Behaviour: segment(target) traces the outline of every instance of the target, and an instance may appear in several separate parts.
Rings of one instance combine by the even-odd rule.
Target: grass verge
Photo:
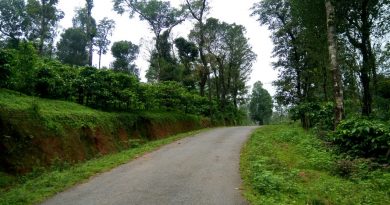
[[[338,204],[336,205],[376,204],[380,205],[390,204],[390,173],[384,169],[372,168],[365,160],[357,161],[350,161],[342,159],[330,149],[325,146],[322,141],[317,138],[313,135],[294,125],[276,125],[274,126],[267,126],[260,128],[254,132],[242,151],[241,158],[241,172],[244,182],[244,196],[253,204],[264,204],[268,205],[277,204]]]
[[[134,148],[117,153],[104,156],[71,166],[65,167],[53,167],[53,170],[44,172],[37,177],[30,177],[23,179],[23,177],[18,181],[21,181],[7,190],[1,190],[0,195],[0,205],[21,205],[36,204],[76,184],[87,180],[91,177],[99,173],[105,172],[122,164],[124,164],[144,154],[152,151],[162,146],[186,137],[197,134],[208,129],[201,129],[203,130],[194,131],[177,135],[159,140],[151,141]]]

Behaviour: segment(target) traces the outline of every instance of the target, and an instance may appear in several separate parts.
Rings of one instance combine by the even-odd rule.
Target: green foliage
[[[102,55],[107,53],[108,49],[108,45],[109,46],[111,42],[108,38],[112,35],[112,32],[115,27],[115,21],[106,17],[101,20],[100,20],[98,25],[97,26],[97,30],[96,39],[94,42],[94,47],[95,45],[98,49],[99,60],[99,64],[98,68],[102,67],[101,66],[101,57]]]
[[[290,111],[290,115],[292,120],[296,121],[297,120],[301,120],[303,127],[307,129],[315,127],[316,129],[324,131],[328,131],[333,130],[334,125],[333,124],[333,120],[334,116],[333,111],[333,103],[329,102],[330,103],[320,103],[311,102],[307,103],[302,103],[297,106],[293,107]]]
[[[32,83],[34,87],[34,93],[40,97],[58,99],[65,99],[71,95],[72,93],[71,87],[72,81],[76,75],[75,76],[74,69],[72,73],[72,68],[56,64],[60,67],[55,67],[55,63],[49,64],[43,64],[37,67],[36,72],[35,70],[34,77]]]
[[[183,85],[189,90],[195,90],[196,79],[194,73],[194,67],[195,61],[198,57],[199,53],[198,49],[194,43],[187,40],[181,37],[176,39],[175,39],[174,43],[176,47],[178,50],[178,54],[180,61],[184,68],[183,67],[182,79]]]
[[[381,76],[382,79],[378,82],[378,93],[380,96],[381,97],[386,99],[390,99],[390,77]]]
[[[354,118],[345,120],[340,123],[335,132],[333,138],[333,142],[343,151],[355,157],[373,157],[388,161],[390,152],[390,131],[388,125],[385,124],[378,121],[365,119]]]
[[[390,77],[388,76],[380,75],[382,76],[378,76],[377,94],[374,99],[375,105],[374,112],[374,116],[379,119],[385,121],[389,121],[390,119]]]
[[[279,104],[287,106],[296,106],[304,102],[327,101],[330,95],[329,88],[330,79],[327,67],[329,65],[327,40],[326,31],[326,19],[324,1],[320,0],[305,1],[295,0],[264,0],[254,4],[252,16],[255,16],[261,25],[266,25],[272,33],[271,37],[275,47],[272,54],[277,58],[272,66],[279,71],[278,79],[273,83],[276,88],[276,100]]]
[[[73,101],[95,108],[112,111],[138,111],[147,110],[170,111],[178,111],[190,114],[209,115],[210,103],[206,98],[202,97],[195,93],[191,92],[179,83],[175,82],[166,82],[146,85],[140,83],[136,76],[127,72],[116,72],[113,70],[102,70],[91,67],[78,67],[62,64],[56,61],[42,59],[37,56],[36,51],[30,43],[20,43],[19,50],[6,50],[2,51],[3,54],[4,68],[9,68],[10,73],[4,72],[4,79],[3,84],[6,88],[19,91],[29,95],[35,95],[46,98]],[[124,57],[120,53],[119,58]]]
[[[0,29],[0,37],[8,39],[8,46],[15,48],[19,42],[19,41],[23,36],[29,25],[29,21],[27,17],[26,10],[26,2],[23,0],[2,0],[0,3],[0,20],[1,24]]]
[[[239,109],[240,105],[246,104],[248,93],[248,87],[246,86],[252,67],[252,63],[256,60],[256,55],[253,51],[249,43],[249,39],[245,36],[246,30],[242,25],[232,24],[227,23],[214,18],[208,18],[204,24],[203,20],[197,19],[198,22],[189,34],[190,41],[198,43],[201,63],[195,66],[197,76],[199,76],[199,86],[201,95],[209,94],[210,108],[210,112],[214,119],[222,124],[234,124],[243,121],[247,117]],[[189,7],[193,7],[197,10],[202,8],[207,9],[207,3],[204,1],[189,1]],[[201,13],[192,14],[194,18],[204,11],[197,11]],[[215,101],[216,105],[214,108],[211,101]]]
[[[182,86],[178,83],[173,81],[168,81],[159,83],[151,84],[143,84],[140,88],[140,100],[145,106],[145,110],[160,110],[177,111],[186,113],[191,114],[202,115],[207,116],[209,109],[209,101],[204,97],[199,96],[197,93],[192,93],[188,91]]]
[[[182,72],[181,68],[178,64],[176,58],[172,54],[172,44],[169,40],[170,33],[166,31],[158,37],[156,44],[156,50],[152,51],[150,58],[150,65],[146,75],[148,82],[176,81],[179,82],[182,80]]]
[[[93,107],[108,110],[126,110],[130,111],[137,110],[143,110],[145,106],[141,105],[147,101],[141,102],[138,97],[142,92],[137,78],[131,74],[113,72],[112,70],[100,70],[90,67],[74,67],[62,64],[56,61],[42,59],[37,56],[36,51],[30,43],[20,43],[18,50],[3,50],[2,55],[4,72],[1,73],[5,81],[2,81],[3,86],[10,89],[19,91],[26,94],[55,99],[61,99],[73,101]]]
[[[155,91],[157,101],[159,108],[165,110],[163,109],[169,110],[176,109],[180,110],[183,108],[181,107],[184,103],[183,102],[182,94],[186,92],[185,90],[179,83],[171,81],[167,81],[165,82],[159,83],[156,87],[156,93]]]
[[[0,50],[0,88],[5,87],[7,87],[7,83],[10,76],[12,72],[11,70],[10,61],[10,55],[8,51],[1,49]]]
[[[185,14],[182,8],[179,9],[172,7],[169,1],[149,0],[138,1],[136,0],[114,0],[114,10],[121,14],[122,14],[128,10],[130,18],[134,17],[134,14],[138,14],[140,19],[147,22],[154,34],[156,43],[155,42],[156,48],[151,57],[151,65],[147,77],[150,82],[168,81],[177,80],[176,66],[171,61],[176,59],[171,57],[170,50],[171,48],[168,39],[173,28],[183,22],[185,18]]]
[[[58,59],[62,62],[66,64],[83,66],[87,64],[88,62],[88,57],[87,59],[88,54],[86,49],[88,41],[87,35],[85,33],[82,29],[78,28],[70,28],[65,30],[65,31],[62,35],[61,33],[61,38],[59,42],[57,44],[57,50]]]
[[[113,22],[107,19],[102,20],[96,29],[96,23],[92,17],[93,0],[88,0],[85,7],[76,10],[72,28],[65,29],[57,45],[56,55],[52,55],[54,39],[59,21],[64,15],[57,7],[59,1],[40,1],[36,0],[20,1],[3,0],[1,4],[1,43],[6,49],[7,57],[1,63],[1,87],[40,97],[72,101],[95,108],[112,111],[141,111],[147,109],[168,111],[179,111],[185,113],[214,116],[217,121],[225,121],[228,125],[242,122],[246,115],[238,108],[245,103],[247,92],[246,84],[255,56],[245,36],[245,28],[240,25],[224,23],[214,19],[218,26],[214,30],[212,22],[208,27],[207,39],[199,39],[197,35],[191,42],[180,37],[175,43],[179,51],[176,57],[170,37],[171,30],[186,19],[188,14],[184,6],[172,7],[170,2],[152,0],[138,1],[114,1],[114,9],[120,13],[129,11],[131,17],[136,14],[150,25],[155,35],[156,48],[151,57],[151,75],[155,82],[168,81],[177,81],[177,85],[167,83],[145,86],[130,75],[115,74],[110,71],[77,66],[91,65],[92,44],[94,40],[100,54],[104,54],[109,43],[107,39],[113,26]],[[133,62],[138,52],[138,47],[127,42],[127,46],[121,47],[118,52],[112,52],[116,59],[113,65],[115,70],[121,70],[139,75]],[[190,6],[202,13],[209,9],[206,1],[189,1]],[[207,78],[212,75],[207,65],[217,68],[213,71],[214,77]],[[46,59],[42,56],[50,59],[54,56],[65,65],[55,61]],[[207,86],[210,96],[204,99]],[[200,40],[204,41],[201,49],[197,44]],[[201,96],[197,95],[198,79]],[[218,33],[218,38],[212,38],[213,33]],[[203,59],[198,59],[201,50]],[[15,41],[11,46],[7,40]],[[204,68],[197,60],[202,60]],[[30,42],[21,41],[27,38]]]
[[[88,0],[84,8],[79,8],[76,10],[76,14],[72,20],[74,29],[75,28],[78,28],[84,31],[89,40],[91,37],[95,37],[95,36],[97,32],[96,27],[96,23],[94,18],[90,16],[89,17],[89,12],[92,12],[88,9],[92,9],[93,5],[92,7],[87,6],[90,5],[87,3],[92,1]]]
[[[188,41],[182,37],[175,39],[174,43],[177,48],[179,53],[178,52],[179,57],[182,62],[182,63],[187,64],[194,61],[198,57],[199,53],[197,48],[195,44],[192,42]]]
[[[249,106],[250,114],[252,119],[260,125],[267,124],[269,123],[272,115],[272,111],[273,105],[272,98],[268,91],[262,87],[262,83],[259,81],[254,84],[254,86],[252,91],[251,100]]]
[[[115,60],[112,64],[112,68],[117,71],[119,71],[135,75],[135,76],[139,77],[139,71],[134,62],[136,59],[138,55],[139,51],[139,46],[136,45],[129,41],[117,41],[119,42],[114,42],[114,43],[111,48],[111,52],[115,59]]]
[[[276,126],[265,126],[255,131],[252,135],[242,151],[241,158],[241,171],[244,182],[244,196],[253,204],[338,204],[342,205],[355,204],[387,204],[390,199],[390,175],[386,169],[378,167],[374,168],[369,168],[369,163],[363,161],[345,162],[341,162],[335,153],[324,145],[324,143],[313,135],[307,132],[295,125],[280,125]],[[350,177],[340,176],[340,172],[350,173]]]
[[[184,105],[184,109],[185,113],[190,113],[204,116],[208,116],[209,114],[210,103],[206,97],[203,97],[201,96],[197,93],[191,92],[184,92],[182,95],[182,101]]]
[[[33,47],[32,43],[24,42],[20,42],[17,50],[9,50],[10,56],[11,57],[10,62],[11,70],[12,72],[8,83],[8,88],[29,94],[33,94],[32,86],[31,84],[33,80],[33,76],[36,67],[40,62],[36,49]]]
[[[37,47],[39,54],[51,57],[53,50],[53,44],[56,34],[59,21],[64,17],[64,13],[55,7],[58,5],[58,0],[43,1],[35,0],[27,0],[26,10],[30,24],[29,31],[26,35],[30,41],[37,41]]]

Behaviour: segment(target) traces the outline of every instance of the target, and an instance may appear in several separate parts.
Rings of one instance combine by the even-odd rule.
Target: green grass
[[[253,134],[243,149],[241,157],[241,172],[244,182],[244,196],[253,204],[263,204],[267,205],[278,204],[320,204],[355,205],[359,204],[363,205],[372,204],[385,205],[390,204],[390,173],[383,169],[372,169],[364,160],[352,162],[353,166],[345,166],[351,163],[346,163],[330,149],[325,147],[322,141],[295,125],[275,125],[260,128]],[[350,175],[347,176],[339,174],[346,169]]]
[[[0,106],[10,109],[15,110],[27,110],[31,109],[33,104],[37,104],[44,109],[40,109],[41,112],[56,114],[61,113],[65,110],[73,114],[78,114],[76,113],[85,114],[91,114],[96,113],[96,110],[80,105],[75,103],[57,100],[46,99],[35,97],[28,96],[15,91],[8,90],[4,89],[0,89]]]
[[[20,205],[35,204],[41,202],[49,197],[70,187],[76,184],[87,180],[92,176],[107,171],[120,165],[126,163],[139,156],[157,149],[163,145],[168,144],[177,140],[199,133],[205,130],[199,130],[177,135],[160,140],[148,142],[137,147],[114,154],[107,155],[82,163],[64,168],[55,169],[51,171],[47,171],[40,175],[40,176],[22,180],[23,182],[15,185],[8,190],[2,190],[0,193],[0,205]]]

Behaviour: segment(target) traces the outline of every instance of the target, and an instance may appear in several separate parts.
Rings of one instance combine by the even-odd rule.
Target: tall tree
[[[272,111],[273,105],[272,98],[268,91],[264,89],[262,83],[259,81],[254,84],[251,96],[250,105],[249,103],[249,108],[251,119],[258,123],[260,125],[268,124],[272,115]]]
[[[73,19],[73,27],[82,29],[85,33],[88,39],[87,48],[88,46],[88,54],[87,59],[88,65],[92,66],[93,56],[93,50],[94,38],[96,37],[97,31],[96,26],[96,22],[94,18],[92,16],[93,0],[86,0],[86,4],[84,8],[80,8],[76,10],[76,14],[74,18]]]
[[[111,49],[112,54],[115,58],[115,60],[112,64],[112,66],[114,70],[133,74],[138,77],[139,73],[138,69],[134,63],[133,63],[136,59],[138,55],[139,51],[139,47],[131,42],[129,41],[119,41],[114,43]]]
[[[67,64],[85,66],[84,65],[88,64],[88,57],[87,59],[88,53],[86,47],[88,42],[88,38],[83,30],[79,28],[68,28],[62,35],[61,33],[61,38],[59,42],[57,44],[57,55],[61,62],[62,62]]]
[[[29,21],[27,17],[26,10],[26,5],[24,0],[0,0],[0,38],[6,39],[10,41],[12,47],[16,47],[20,39],[24,37],[24,33],[29,26]]]
[[[97,25],[97,30],[96,41],[95,39],[94,44],[98,49],[99,61],[98,66],[100,69],[101,65],[101,57],[102,55],[107,53],[108,49],[109,44],[110,46],[111,41],[109,40],[109,36],[113,35],[112,34],[113,29],[115,28],[115,24],[114,20],[109,19],[105,17],[101,21],[100,19],[98,26]]]
[[[195,88],[196,79],[194,77],[195,66],[194,63],[197,59],[199,55],[198,49],[195,43],[189,41],[182,37],[175,39],[174,43],[178,51],[178,54],[180,61],[184,68],[183,73],[182,81],[184,85],[185,86],[190,90],[194,90]]]
[[[362,107],[362,114],[367,116],[371,114],[372,110],[372,94],[371,83],[373,83],[375,90],[377,72],[376,57],[373,46],[372,39],[373,36],[386,36],[385,34],[389,32],[388,28],[389,24],[388,20],[390,13],[388,9],[390,5],[390,0],[347,0],[343,1],[338,1],[334,2],[337,19],[338,32],[346,37],[351,46],[358,50],[361,59],[360,78],[363,92]]]
[[[58,5],[58,0],[29,0],[26,8],[27,12],[31,25],[31,27],[28,36],[29,40],[34,40],[38,39],[38,51],[41,56],[45,53],[45,47],[48,55],[51,56],[53,48],[53,43],[56,36],[56,31],[59,21],[64,17],[64,13],[56,8],[57,3]]]
[[[203,33],[205,41],[204,49],[205,53],[208,57],[208,64],[209,64],[213,74],[210,78],[214,85],[215,89],[215,95],[222,111],[230,105],[237,109],[239,102],[238,101],[240,96],[245,95],[246,89],[245,84],[249,77],[253,62],[256,58],[256,56],[253,52],[248,40],[245,36],[245,29],[243,26],[221,22],[217,19],[213,18],[209,18],[204,25],[204,29]],[[196,28],[190,32],[190,39],[198,39],[200,30]],[[208,89],[212,89],[210,85]]]
[[[96,23],[93,17],[92,16],[92,11],[94,4],[93,5],[93,0],[86,0],[87,19],[87,26],[86,24],[87,30],[87,36],[89,39],[88,44],[89,52],[88,59],[88,63],[91,67],[92,66],[93,58],[93,50],[94,38],[96,35]]]
[[[186,5],[193,19],[197,21],[199,32],[199,37],[197,41],[200,58],[203,66],[202,66],[200,71],[199,74],[200,80],[199,84],[200,88],[200,92],[201,96],[205,96],[205,87],[210,73],[204,49],[205,49],[204,23],[206,14],[207,13],[209,9],[208,2],[207,0],[186,0]],[[211,96],[208,97],[211,98]]]
[[[341,74],[338,63],[337,56],[337,47],[335,35],[335,12],[333,4],[330,0],[326,0],[325,3],[326,7],[327,21],[327,32],[329,48],[329,52],[331,68],[332,73],[333,77],[333,87],[335,106],[335,114],[334,123],[336,128],[343,118],[344,112],[344,97],[342,85],[342,79]]]
[[[172,54],[172,44],[169,38],[169,34],[166,30],[160,37],[158,41],[158,48],[160,49],[160,53],[156,50],[152,51],[150,59],[150,65],[148,70],[146,74],[146,78],[147,78],[149,82],[175,81],[180,82],[182,76],[180,68],[177,63],[176,57]]]
[[[327,101],[329,97],[328,92],[328,87],[332,86],[328,79],[330,75],[329,69],[329,54],[327,48],[327,30],[325,5],[323,0],[264,0],[254,5],[253,10],[253,15],[257,17],[261,25],[267,25],[272,32],[272,39],[275,46],[273,51],[274,57],[277,57],[277,61],[272,64],[279,72],[279,78],[273,83],[276,87],[276,94],[275,98],[279,104],[293,106],[299,108],[303,108],[305,104],[315,103]],[[305,112],[299,112],[299,116],[303,126],[310,127],[309,117]]]
[[[291,10],[291,5],[289,0],[264,0],[254,5],[252,15],[257,17],[261,25],[267,25],[272,32],[272,39],[275,45],[273,52],[275,57],[279,57],[278,61],[274,63],[273,67],[280,69],[280,79],[285,78],[284,82],[289,84],[280,83],[280,96],[286,95],[290,96],[285,99],[286,103],[298,104],[304,101],[303,96],[304,96],[303,89],[303,73],[302,54],[298,37],[300,28],[293,16]]]
[[[293,15],[291,5],[289,0],[265,0],[254,4],[252,16],[256,16],[261,25],[267,25],[272,32],[272,36],[271,37],[275,46],[273,52],[274,57],[278,57],[277,61],[272,64],[274,68],[278,69],[279,73],[278,79],[273,83],[276,87],[276,99],[279,104],[296,106],[305,101],[304,96],[305,96],[304,81],[303,53],[299,46],[300,42],[299,34],[301,29]],[[304,116],[301,116],[301,121],[304,121]]]
[[[151,29],[154,34],[156,42],[157,65],[157,69],[160,70],[162,69],[162,63],[161,58],[163,55],[163,48],[160,47],[163,34],[169,36],[173,28],[181,23],[185,20],[185,17],[183,9],[172,8],[169,1],[151,0],[113,0],[114,4],[114,10],[121,14],[125,12],[129,12],[131,19],[137,13],[140,19],[146,21],[149,25]],[[161,76],[157,75],[157,79],[159,82]],[[157,74],[161,73],[158,70]]]

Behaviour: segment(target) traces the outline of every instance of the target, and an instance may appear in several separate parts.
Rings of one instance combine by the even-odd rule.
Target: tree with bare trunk
[[[335,101],[334,124],[335,128],[341,121],[343,119],[344,111],[342,80],[337,58],[337,46],[335,34],[335,12],[334,7],[331,0],[325,0],[326,9],[327,23],[327,29],[328,47],[330,59],[330,66],[332,75],[333,83],[334,103]]]

